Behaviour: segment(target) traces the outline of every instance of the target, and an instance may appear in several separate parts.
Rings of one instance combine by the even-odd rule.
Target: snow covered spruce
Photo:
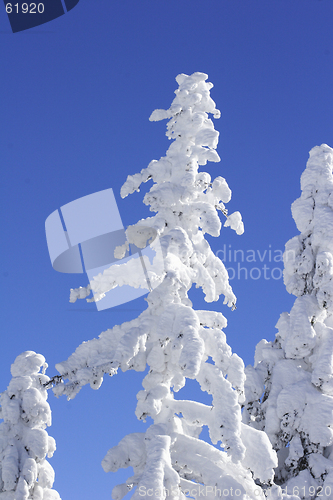
[[[279,456],[279,466],[274,480],[289,492],[298,493],[300,498],[308,500],[316,497],[333,498],[333,174],[333,149],[324,144],[311,150],[307,166],[301,177],[301,196],[292,204],[292,214],[300,234],[287,242],[284,255],[284,281],[288,292],[297,297],[290,313],[282,313],[276,326],[278,331],[274,342],[261,341],[256,348],[255,366],[246,368],[246,409],[243,414],[245,422],[266,432]]]
[[[54,439],[47,434],[45,428],[51,425],[51,411],[47,399],[47,391],[45,387],[50,380],[45,374],[46,364],[43,356],[32,351],[27,351],[18,356],[11,367],[11,373],[13,377],[6,391],[1,394],[1,402],[0,418],[4,419],[0,426],[0,500],[60,500],[60,496],[52,487],[54,480],[54,472],[46,457],[52,457],[56,447]]]
[[[55,394],[74,398],[84,384],[89,384],[96,390],[100,387],[104,374],[114,375],[118,369],[142,371],[149,365],[149,371],[143,381],[143,390],[138,393],[136,414],[139,419],[151,418],[153,422],[145,433],[130,434],[108,452],[102,463],[104,470],[116,472],[119,468],[132,466],[135,474],[112,491],[114,500],[120,500],[135,487],[134,500],[144,497],[184,499],[187,494],[197,499],[203,494],[208,498],[218,497],[251,500],[264,496],[262,488],[255,483],[256,478],[262,485],[271,483],[278,460],[265,433],[241,423],[241,404],[244,400],[244,366],[242,360],[231,352],[222,329],[228,324],[221,313],[193,309],[187,293],[193,284],[202,288],[207,302],[217,301],[222,293],[229,307],[235,307],[236,299],[229,284],[227,272],[223,264],[213,253],[205,237],[205,233],[219,237],[221,228],[218,210],[227,218],[223,226],[229,226],[239,234],[244,231],[239,211],[229,216],[224,204],[232,197],[225,179],[218,177],[213,181],[207,172],[198,173],[199,166],[220,160],[216,150],[219,136],[208,113],[217,118],[221,115],[210,96],[211,83],[206,83],[207,75],[195,72],[192,76],[181,74],[176,79],[179,87],[169,110],[155,110],[149,120],[168,119],[167,136],[173,141],[164,157],[153,161],[139,173],[128,177],[121,191],[122,198],[138,190],[142,183],[152,179],[153,186],[143,199],[155,215],[131,226],[127,232],[129,242],[143,248],[155,233],[163,250],[164,270],[160,275],[154,275],[154,265],[149,270],[151,282],[159,283],[147,296],[148,307],[137,319],[103,332],[98,338],[81,344],[68,360],[57,365],[61,376],[68,381],[55,387]],[[120,264],[96,279],[95,291],[102,294],[113,288],[121,275],[121,284],[139,285],[135,271]],[[212,395],[212,405],[176,399],[176,394],[185,384],[187,378],[198,380],[202,390]],[[203,425],[208,426],[211,440],[217,447],[211,445],[199,438]],[[274,486],[270,491],[270,499],[293,498],[282,495],[280,488]],[[86,294],[73,291],[72,299]]]

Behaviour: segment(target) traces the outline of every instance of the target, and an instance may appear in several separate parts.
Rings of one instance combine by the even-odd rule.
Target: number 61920
[[[27,4],[29,3],[23,3],[21,7],[22,13],[43,13],[44,11],[44,4],[42,3],[33,3]],[[6,12],[9,14],[13,12],[19,13],[20,9],[20,7],[18,3],[17,3],[13,5],[11,3],[7,3],[6,6]]]

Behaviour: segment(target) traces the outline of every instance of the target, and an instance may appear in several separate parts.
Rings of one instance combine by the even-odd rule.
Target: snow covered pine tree
[[[199,165],[220,160],[216,150],[219,135],[207,113],[219,118],[220,114],[210,96],[211,83],[206,82],[207,74],[195,73],[190,76],[182,74],[176,78],[179,88],[170,109],[153,111],[150,121],[168,119],[167,137],[174,140],[163,158],[153,161],[140,173],[128,177],[121,191],[122,198],[139,189],[141,183],[152,179],[154,184],[143,200],[156,215],[141,221],[127,230],[128,241],[143,249],[153,234],[157,233],[164,257],[164,272],[158,276],[148,258],[145,263],[151,283],[159,283],[147,296],[148,307],[137,319],[103,332],[98,338],[81,344],[68,360],[56,366],[62,377],[69,380],[54,387],[56,395],[64,394],[73,399],[85,383],[98,390],[105,373],[113,376],[118,369],[144,371],[148,363],[150,369],[143,381],[144,390],[138,392],[137,417],[144,420],[149,416],[154,421],[145,433],[130,434],[108,452],[102,463],[104,471],[114,471],[132,465],[135,475],[113,489],[112,495],[115,500],[120,500],[135,487],[134,500],[148,497],[161,500],[167,498],[182,499],[186,496],[246,500],[264,497],[262,488],[254,483],[256,478],[263,484],[270,484],[278,461],[265,433],[241,423],[241,404],[244,400],[244,366],[242,360],[231,352],[222,329],[228,324],[221,313],[193,309],[187,294],[193,283],[202,288],[207,302],[217,301],[222,293],[225,301],[232,308],[236,300],[228,281],[228,274],[223,264],[213,253],[204,235],[219,236],[221,227],[218,209],[227,217],[224,226],[229,226],[239,234],[244,231],[239,211],[228,216],[224,204],[230,200],[231,192],[224,178],[218,177],[212,182],[209,173],[198,173]],[[131,259],[127,264],[115,265],[102,275],[97,276],[91,284],[96,300],[119,283],[140,286]],[[212,395],[212,405],[206,405],[193,401],[175,399],[175,395],[185,384],[187,378],[198,380],[202,390]],[[222,450],[198,438],[204,425],[208,426],[212,444],[220,443]],[[282,499],[281,489],[270,490],[272,499]],[[82,295],[79,290],[72,290],[71,302]],[[118,248],[116,254],[121,257],[123,248]]]
[[[50,380],[45,374],[46,364],[43,356],[32,351],[27,351],[18,356],[11,367],[12,379],[6,391],[1,394],[1,403],[0,418],[4,419],[0,426],[0,500],[60,500],[60,496],[52,487],[54,480],[54,470],[45,458],[52,457],[55,447],[55,440],[46,433],[45,428],[51,425],[51,411],[47,399],[47,391],[46,386]]]
[[[265,431],[278,454],[279,462],[275,480],[284,490],[298,494],[300,499],[333,498],[333,174],[333,150],[325,144],[312,148],[306,168],[301,177],[301,196],[292,204],[292,215],[301,234],[287,241],[284,256],[284,281],[288,292],[297,297],[290,313],[282,313],[276,326],[278,331],[274,342],[261,341],[256,348],[255,367],[246,367],[246,409],[243,414],[245,422]]]

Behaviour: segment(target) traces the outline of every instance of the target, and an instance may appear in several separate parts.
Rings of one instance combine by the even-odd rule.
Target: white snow
[[[1,394],[1,410],[0,417],[4,420],[0,425],[0,500],[46,500],[60,500],[59,494],[52,488],[54,480],[54,472],[46,457],[51,457],[55,449],[55,441],[47,433],[45,428],[51,425],[51,411],[47,401],[47,390],[45,386],[50,379],[45,374],[46,364],[43,356],[32,351],[26,351],[17,357],[11,367],[12,379],[6,391]]]

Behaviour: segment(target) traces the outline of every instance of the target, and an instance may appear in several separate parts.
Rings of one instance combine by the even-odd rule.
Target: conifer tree
[[[122,198],[139,189],[142,183],[152,179],[153,185],[143,200],[156,215],[140,221],[127,230],[128,243],[143,249],[155,233],[163,251],[164,269],[160,274],[148,260],[145,265],[153,288],[147,297],[148,308],[136,319],[103,332],[98,338],[82,343],[68,360],[57,365],[61,380],[68,381],[55,386],[55,394],[74,398],[83,385],[90,383],[92,388],[98,389],[105,374],[114,375],[118,369],[144,371],[148,363],[149,370],[143,381],[143,390],[138,393],[137,417],[142,420],[151,419],[152,423],[146,432],[127,435],[116,447],[109,450],[102,464],[105,471],[116,471],[122,467],[133,467],[134,475],[113,490],[113,499],[119,500],[135,487],[134,500],[146,495],[161,499],[171,496],[181,500],[189,490],[193,498],[204,496],[210,498],[218,497],[251,500],[263,494],[255,479],[269,486],[273,477],[273,468],[278,464],[266,434],[241,423],[241,405],[244,400],[244,366],[242,360],[230,350],[223,329],[227,323],[222,313],[193,309],[188,293],[193,284],[202,288],[207,302],[217,301],[222,294],[227,305],[235,308],[236,298],[229,284],[227,272],[223,264],[214,254],[205,238],[205,233],[218,238],[221,228],[218,210],[226,217],[224,226],[229,226],[239,234],[243,233],[243,224],[239,212],[228,215],[224,204],[230,200],[231,192],[224,178],[218,177],[212,181],[208,173],[197,170],[208,161],[218,162],[217,146],[218,134],[209,115],[219,118],[220,114],[210,96],[211,84],[206,82],[207,74],[195,73],[190,76],[182,74],[176,78],[179,87],[169,110],[155,110],[149,119],[153,121],[168,119],[167,136],[172,142],[164,158],[153,161],[139,173],[128,177],[121,191]],[[117,284],[140,285],[133,260],[125,264],[113,265],[108,272],[96,277],[91,285],[96,301]],[[212,405],[177,399],[177,393],[185,384],[187,378],[198,380],[202,390],[212,395]],[[208,426],[211,441],[216,447],[199,438],[203,425]],[[284,498],[279,488],[273,488],[271,498],[278,499]],[[71,300],[85,296],[79,290],[72,290]],[[124,249],[118,248],[116,252],[120,258]]]
[[[284,255],[284,281],[288,292],[297,297],[290,313],[282,313],[276,327],[278,331],[273,342],[261,341],[256,348],[255,365],[246,368],[246,403],[243,415],[244,422],[265,431],[278,454],[279,462],[275,480],[285,490],[298,494],[299,498],[308,500],[321,497],[328,499],[333,498],[333,173],[333,150],[324,144],[311,149],[306,168],[301,177],[301,196],[292,205],[292,214],[300,234],[287,242]]]
[[[32,351],[27,351],[18,356],[11,367],[11,373],[13,377],[6,391],[1,394],[1,402],[0,418],[4,419],[0,426],[0,500],[60,500],[59,494],[52,488],[54,480],[54,472],[46,457],[52,457],[55,450],[55,440],[47,434],[45,428],[51,425],[51,411],[47,399],[47,385],[50,379],[45,375],[46,364],[43,356]]]

